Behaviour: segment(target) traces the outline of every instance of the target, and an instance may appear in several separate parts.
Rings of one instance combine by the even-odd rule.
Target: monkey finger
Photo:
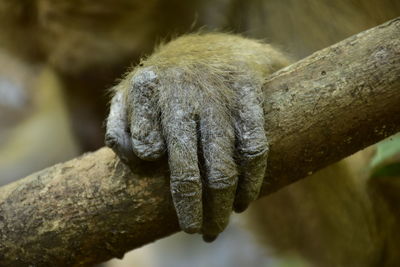
[[[203,223],[202,232],[204,240],[209,242],[215,239],[217,235],[223,231],[227,226],[232,209],[238,180],[236,166],[233,156],[234,154],[234,130],[231,123],[230,116],[224,111],[217,108],[208,108],[204,113],[200,120],[200,134],[202,150],[203,162],[205,168],[204,173],[205,186],[203,190],[204,194]]]
[[[243,95],[238,100],[240,108],[236,113],[234,117],[234,122],[237,141],[237,152],[239,171],[239,180],[234,207],[235,212],[241,212],[245,210],[252,201],[257,199],[261,188],[267,165],[268,144],[264,127],[264,118],[261,97],[258,95],[256,90],[252,90],[249,86],[248,90],[242,90]]]
[[[198,165],[197,148],[196,123],[188,114],[186,109],[180,109],[179,105],[175,105],[173,109],[169,109],[171,113],[163,118],[163,125],[167,141],[168,149],[170,172],[170,180],[172,196],[181,229],[188,233],[196,233],[200,231],[202,222],[202,187]]]
[[[105,144],[113,150],[120,158],[123,162],[127,163],[131,162],[136,158],[133,152],[129,133],[127,123],[127,113],[126,104],[124,99],[122,90],[118,90],[113,97],[111,103],[109,115],[107,121],[105,139]]]
[[[155,160],[161,157],[165,153],[166,147],[162,134],[161,129],[159,111],[157,103],[156,89],[158,81],[157,76],[153,70],[149,68],[138,70],[133,77],[131,81],[131,86],[128,94],[128,98],[130,113],[130,126],[132,146],[133,150],[138,157],[145,160]]]

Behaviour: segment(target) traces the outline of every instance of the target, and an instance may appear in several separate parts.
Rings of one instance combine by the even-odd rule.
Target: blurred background
[[[141,57],[149,55],[157,43],[200,29],[207,31],[227,31],[261,39],[278,47],[296,59],[300,59],[314,52],[359,32],[377,25],[400,15],[400,2],[396,0],[225,0],[196,0],[192,1],[174,0],[116,0],[84,1],[26,0],[22,1],[0,0],[0,185],[4,185],[44,168],[103,146],[104,122],[107,112],[109,97],[107,91],[128,68],[135,65]],[[228,229],[212,244],[204,244],[199,237],[180,233],[127,254],[123,260],[113,260],[103,266],[372,266],[400,266],[400,260],[400,205],[400,137],[396,135],[384,141],[257,202],[244,214],[234,216]]]

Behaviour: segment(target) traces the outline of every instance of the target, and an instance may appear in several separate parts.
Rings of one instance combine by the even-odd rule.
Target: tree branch
[[[107,260],[114,257],[122,257],[125,252],[171,234],[179,230],[169,191],[169,175],[166,160],[155,163],[145,163],[138,161],[130,170],[120,162],[110,149],[102,148],[95,153],[89,153],[65,163],[59,164],[29,176],[24,179],[0,188],[0,266],[56,266],[85,265]],[[315,171],[399,131],[400,125],[400,17],[384,24],[349,38],[335,45],[320,51],[272,75],[266,83],[264,90],[266,98],[266,122],[271,147],[268,167],[262,194],[266,195]]]

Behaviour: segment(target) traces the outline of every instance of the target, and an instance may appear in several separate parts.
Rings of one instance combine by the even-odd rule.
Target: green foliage
[[[377,151],[374,157],[371,162],[370,166],[371,172],[371,178],[386,177],[400,177],[400,134],[397,134],[381,142],[377,146]]]

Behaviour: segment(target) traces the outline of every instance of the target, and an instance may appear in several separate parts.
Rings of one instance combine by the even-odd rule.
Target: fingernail
[[[234,206],[234,211],[237,213],[241,213],[245,211],[248,207],[248,204],[242,203],[235,203]]]
[[[205,242],[210,243],[214,241],[215,241],[218,236],[219,235],[203,235],[202,237]]]

